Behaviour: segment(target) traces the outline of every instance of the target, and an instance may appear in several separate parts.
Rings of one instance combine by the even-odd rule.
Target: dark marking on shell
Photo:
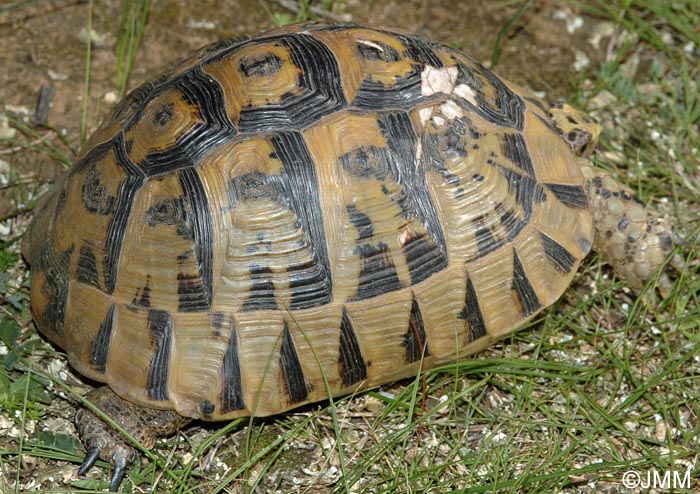
[[[279,57],[272,53],[264,53],[257,55],[251,55],[242,59],[239,65],[239,70],[247,77],[271,77],[278,73],[284,62]]]
[[[152,227],[164,225],[171,226],[178,225],[178,234],[182,235],[181,230],[189,230],[189,228],[184,228],[181,226],[186,220],[186,213],[184,209],[184,204],[181,198],[166,198],[151,206],[146,210],[145,220],[146,224]]]
[[[343,169],[346,173],[355,177],[383,181],[389,176],[394,180],[398,179],[398,171],[394,162],[391,157],[388,149],[374,146],[368,146],[354,149],[340,156],[339,161]]]
[[[505,209],[504,205],[500,203],[496,203],[496,211],[499,217],[501,223],[506,232],[508,240],[512,241],[527,224],[527,215],[525,218],[521,218],[515,213],[517,211]],[[504,242],[501,242],[500,246]]]
[[[454,160],[466,157],[468,154],[467,146],[468,140],[466,136],[467,130],[471,125],[470,121],[467,117],[448,119],[444,124],[437,127],[431,132],[427,132],[422,135],[422,141],[423,149],[428,161],[427,166],[430,169],[436,169],[440,171],[445,168],[444,164],[448,161]]]
[[[293,310],[315,307],[330,303],[332,296],[332,283],[330,261],[325,231],[322,206],[320,200],[320,187],[315,164],[303,138],[299,133],[278,133],[270,139],[279,160],[283,163],[281,178],[288,207],[295,213],[304,232],[306,242],[313,255],[313,262],[288,267],[289,271],[293,273],[291,280],[292,299],[289,308]]]
[[[387,62],[391,63],[400,61],[402,58],[400,53],[394,48],[383,42],[375,40],[370,44],[359,42],[355,44],[358,56],[369,61],[374,61]]]
[[[123,243],[126,238],[126,229],[135,199],[136,194],[145,182],[145,178],[133,165],[125,152],[123,134],[120,134],[114,142],[114,150],[117,157],[117,162],[123,167],[127,174],[119,186],[119,191],[113,215],[110,220],[105,241],[105,256],[103,266],[106,293],[112,294],[116,285],[119,260]]]
[[[529,176],[534,178],[535,175],[534,168],[525,140],[522,134],[517,133],[513,134],[508,133],[504,134],[500,134],[499,137],[501,144],[501,148],[502,152],[511,162],[515,164]]]
[[[501,171],[508,181],[508,186],[511,193],[515,195],[517,203],[521,205],[525,213],[525,219],[529,219],[532,212],[532,204],[546,201],[546,196],[540,184],[534,179],[528,176],[525,176],[506,168],[502,168]]]
[[[148,309],[148,329],[153,345],[153,356],[150,364],[146,387],[149,399],[156,401],[168,400],[168,382],[170,362],[170,357],[173,326],[172,316],[169,311],[153,309]]]
[[[99,284],[99,278],[97,266],[97,262],[93,246],[90,242],[86,242],[80,249],[75,275],[77,280],[82,283],[88,284],[97,288],[101,288]]]
[[[84,204],[87,210],[93,213],[101,215],[108,215],[113,213],[116,200],[113,196],[107,195],[106,191],[101,179],[99,172],[94,165],[87,174],[81,188],[81,196]]]
[[[358,240],[366,240],[371,238],[374,234],[374,228],[370,217],[358,210],[355,204],[346,204],[346,210],[348,213],[350,222],[358,230]]]
[[[341,379],[344,386],[349,386],[368,378],[366,363],[365,363],[357,336],[346,310],[343,308],[340,331],[338,368]]]
[[[560,130],[550,118],[544,117],[538,113],[534,113],[538,120],[542,123],[551,131],[557,134],[561,134]],[[543,109],[542,101],[536,100],[539,107]],[[533,102],[530,98],[524,98],[529,101]]]
[[[191,274],[179,272],[177,275],[178,293],[178,312],[193,312],[206,310],[207,305],[202,306],[202,294],[204,291],[202,280],[197,274]]]
[[[299,403],[308,399],[308,391],[305,382],[304,374],[287,323],[285,322],[281,344],[279,364],[281,375],[288,397],[289,404]]]
[[[107,123],[108,126],[112,125],[119,122],[124,122],[143,109],[145,105],[150,98],[155,88],[155,83],[152,81],[147,81],[136,88],[126,95],[116,106]]]
[[[67,200],[68,196],[67,191],[64,189],[60,191],[57,203],[56,204],[56,209],[54,218],[64,210]],[[45,208],[47,204],[45,203],[36,210],[34,212],[35,216],[37,214]]]
[[[201,415],[205,418],[211,418],[212,415],[216,408],[214,404],[207,400],[204,400],[199,407]]]
[[[455,51],[455,60],[459,69],[456,85],[465,84],[475,92],[476,106],[464,99],[454,100],[468,112],[476,112],[488,121],[499,126],[514,129],[522,133],[524,125],[524,113],[526,106],[522,98],[507,87],[495,74],[467,56]],[[483,78],[490,85],[488,97],[484,90]],[[493,102],[489,100],[492,90],[496,90]],[[463,62],[464,57],[475,66],[471,66]]]
[[[475,239],[477,243],[477,249],[478,251],[477,258],[482,257],[496,250],[503,245],[504,241],[503,239],[497,240],[487,225],[485,215],[480,215],[472,220],[472,228]]]
[[[164,104],[153,116],[153,122],[156,127],[166,127],[170,122],[174,116],[173,111],[173,104],[172,103],[168,104]]]
[[[146,175],[153,176],[195,166],[203,156],[219,145],[235,136],[236,132],[226,113],[226,106],[222,88],[213,78],[203,73],[201,67],[197,66],[180,75],[168,84],[180,91],[182,99],[188,103],[190,112],[199,116],[204,122],[197,125],[178,136],[174,145],[164,150],[152,150],[138,165]],[[130,125],[126,127],[127,132],[139,120],[134,118]],[[143,118],[144,114],[142,110],[138,118]]]
[[[507,180],[510,193],[515,196],[517,202],[522,209],[522,218],[518,217],[515,213],[520,211],[510,209],[506,214],[506,210],[502,206],[501,219],[509,239],[514,239],[530,220],[533,209],[533,204],[543,202],[547,199],[545,193],[541,185],[534,179],[528,176],[522,175],[512,170],[505,168],[500,168],[501,172]]]
[[[308,261],[301,263],[297,263],[287,266],[287,272],[289,275],[289,285],[291,292],[291,300],[289,306],[289,310],[294,310],[314,307],[329,302],[331,297],[330,284],[330,278],[327,272],[323,270],[322,265],[315,261]]]
[[[357,246],[353,253],[360,256],[362,264],[361,271],[359,276],[357,290],[355,296],[350,300],[361,300],[369,298],[385,293],[399,290],[403,287],[399,279],[389,248],[385,243],[380,242],[376,245],[366,244]]]
[[[548,109],[542,100],[538,98],[530,96],[524,96],[523,98],[524,100],[540,109],[542,112],[547,113]],[[534,114],[539,116],[537,113]]]
[[[512,289],[515,293],[520,303],[522,311],[526,316],[534,313],[541,309],[542,305],[539,301],[537,295],[528,278],[516,252],[513,248],[513,276]]]
[[[558,184],[552,183],[544,184],[544,186],[553,193],[558,200],[567,206],[581,209],[585,209],[589,207],[588,197],[585,192],[583,187],[579,185]]]
[[[268,267],[254,264],[250,266],[250,288],[248,296],[242,307],[242,311],[269,310],[273,310],[278,308],[275,296],[275,290],[272,275],[272,270]]]
[[[109,349],[112,333],[114,326],[114,315],[117,304],[112,304],[106,314],[96,334],[91,347],[90,361],[94,370],[101,373],[105,372],[109,353]]]
[[[178,275],[179,310],[186,312],[205,311],[209,309],[212,300],[213,284],[214,230],[206,190],[199,175],[195,169],[185,169],[180,171],[179,176],[183,194],[183,200],[186,209],[189,213],[188,218],[191,226],[193,247],[196,256],[198,271],[198,280],[190,276],[181,285]]]
[[[414,42],[412,37],[402,37],[392,34],[396,38],[400,40],[406,48],[407,55],[414,60],[412,71],[402,77],[395,77],[392,85],[387,84],[373,80],[373,72],[366,73],[355,98],[351,103],[353,107],[369,110],[403,109],[412,107],[422,98],[421,89],[421,73],[424,65],[427,60],[434,62],[433,66],[442,63],[428,47],[418,41]],[[365,44],[357,44],[364,53],[364,58],[374,55],[373,62],[383,61],[388,64],[395,63],[402,59],[401,55],[393,48],[376,41],[371,42],[388,49],[382,51]]]
[[[407,36],[399,34],[393,34],[396,38],[400,40],[405,47],[408,55],[416,65],[428,65],[437,68],[442,68],[444,64],[443,63],[439,56],[437,56],[433,50],[435,43],[423,37],[416,35]]]
[[[222,384],[221,397],[221,413],[224,414],[236,410],[241,410],[245,409],[245,403],[243,393],[243,386],[240,365],[237,331],[235,325],[235,321],[232,315],[228,315],[228,325],[229,335],[227,348],[221,366],[221,380]],[[221,319],[227,317],[223,314],[217,313]]]
[[[283,185],[280,181],[279,176],[271,175],[267,175],[261,172],[250,172],[233,177],[229,182],[229,194],[233,200],[231,202],[233,206],[242,200],[258,198],[266,198],[277,201],[282,203],[286,202]]]
[[[132,305],[146,308],[151,307],[150,299],[150,295],[151,291],[150,284],[151,277],[147,274],[146,281],[146,285],[139,291],[135,295],[132,301]]]
[[[570,273],[577,260],[575,256],[555,240],[544,233],[540,232],[540,236],[542,241],[545,254],[549,260],[553,263],[556,269],[564,273]]]
[[[486,335],[487,331],[484,319],[481,310],[479,301],[471,279],[468,278],[466,284],[465,305],[457,318],[467,321],[470,333],[470,342],[478,339]]]
[[[280,131],[278,129],[300,130],[316,122],[321,118],[346,106],[340,74],[340,69],[334,56],[328,47],[318,40],[307,34],[298,34],[279,37],[276,42],[289,50],[291,61],[299,70],[298,86],[300,94],[289,94],[280,102],[275,102],[266,106],[246,107],[241,109],[239,125],[240,132]]]
[[[395,178],[402,186],[402,196],[397,201],[406,219],[417,217],[430,236],[412,236],[404,246],[404,254],[411,270],[412,283],[418,283],[433,274],[446,268],[448,263],[445,236],[437,209],[430,194],[430,189],[426,180],[426,159],[419,160],[416,168],[415,155],[418,139],[408,114],[404,112],[392,112],[381,116],[379,122],[380,129],[390,150],[395,169]]]
[[[418,235],[410,235],[405,238],[402,248],[409,270],[412,285],[422,282],[434,274],[447,268],[447,257],[440,251],[431,237],[425,234]]]
[[[73,247],[61,253],[55,251],[50,240],[46,240],[39,253],[36,270],[44,272],[45,280],[41,287],[42,295],[47,298],[47,303],[39,317],[47,327],[59,334],[63,333],[70,280],[69,265],[73,251]]]
[[[357,108],[369,110],[382,110],[393,109],[400,110],[414,106],[423,98],[421,87],[422,82],[421,75],[423,69],[426,64],[439,68],[443,66],[441,59],[433,52],[431,43],[422,38],[414,36],[402,36],[391,33],[390,35],[401,41],[405,47],[407,56],[413,60],[413,70],[404,77],[396,77],[392,85],[386,84],[372,80],[372,74],[368,73],[360,86],[352,105]],[[396,53],[397,59],[392,61],[391,56],[385,56],[384,61],[390,63],[400,60],[400,54]],[[383,53],[392,55],[393,48]],[[370,49],[366,45],[360,45]]]
[[[421,86],[421,75],[419,69],[410,73],[407,77],[401,78],[397,78],[392,86],[388,86],[381,82],[374,81],[367,77],[361,84],[351,104],[352,107],[363,110],[368,110],[372,111],[393,109],[394,110],[401,110],[415,105],[422,99]]]
[[[418,302],[414,296],[413,298],[408,328],[403,337],[403,341],[401,344],[405,349],[404,361],[408,364],[419,361],[424,358],[430,356],[430,350],[429,348],[423,319]]]

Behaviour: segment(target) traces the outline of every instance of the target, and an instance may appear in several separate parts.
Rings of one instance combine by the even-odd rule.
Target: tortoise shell
[[[91,137],[72,169],[55,184],[38,209],[23,250],[32,267],[32,308],[39,330],[67,351],[70,362],[81,374],[108,384],[115,392],[134,403],[209,420],[268,414],[397,379],[476,352],[516,328],[559,297],[592,245],[594,228],[579,160],[552,122],[546,104],[452,48],[408,33],[354,26],[314,25],[279,29],[254,38],[244,37],[207,46],[156,80],[134,90]]]

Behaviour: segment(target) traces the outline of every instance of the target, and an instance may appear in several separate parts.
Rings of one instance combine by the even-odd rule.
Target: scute
[[[516,328],[560,296],[592,244],[593,227],[579,163],[552,123],[546,104],[452,48],[410,34],[350,25],[332,26],[314,24],[277,29],[255,38],[240,38],[205,47],[155,81],[142,85],[123,101],[89,141],[72,170],[59,180],[38,208],[22,249],[32,268],[32,309],[40,331],[67,351],[72,366],[89,377],[109,384],[116,393],[133,402],[208,420],[276,413],[299,405],[412,375],[418,370],[472,354]]]

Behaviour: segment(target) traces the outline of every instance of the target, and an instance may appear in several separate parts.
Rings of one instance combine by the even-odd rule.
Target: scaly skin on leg
[[[146,448],[151,450],[159,436],[168,436],[192,421],[172,411],[157,410],[136,405],[121,398],[107,387],[93,389],[86,397],[87,399],[128,432]],[[136,459],[136,450],[118,432],[88,409],[82,408],[76,414],[76,426],[87,452],[85,459],[79,471],[79,475],[85,475],[99,458],[115,465],[110,485],[110,492],[116,492],[124,476],[127,465]]]
[[[658,270],[674,248],[674,236],[666,222],[661,216],[649,210],[643,202],[636,197],[630,189],[614,180],[609,173],[589,165],[583,165],[582,169],[585,179],[584,188],[588,196],[596,230],[594,247],[608,264],[634,289],[640,290]],[[671,282],[662,272],[659,276],[658,287],[662,296],[667,296]],[[674,267],[681,259],[674,259],[672,263]]]
[[[593,216],[595,231],[594,247],[608,264],[634,289],[641,290],[647,282],[657,271],[673,249],[675,236],[663,218],[649,209],[630,189],[616,181],[608,172],[593,166],[586,160],[581,160],[581,168],[585,179],[584,186]],[[593,152],[601,130],[600,126],[593,118],[563,102],[553,103],[549,113],[562,138],[577,156],[586,157]],[[663,297],[667,296],[672,283],[665,273],[660,273],[657,286]],[[682,268],[681,256],[676,256],[671,263],[676,268]]]

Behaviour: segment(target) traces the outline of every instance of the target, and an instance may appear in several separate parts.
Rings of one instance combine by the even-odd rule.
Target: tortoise
[[[594,248],[632,288],[639,290],[656,277],[675,243],[670,227],[627,188],[588,160],[601,129],[592,118],[563,102],[550,105],[453,48],[406,32],[353,25],[302,24],[211,44],[130,93],[88,140],[73,165],[39,202],[22,250],[31,267],[31,307],[38,330],[67,352],[69,363],[81,374],[108,385],[91,391],[86,397],[150,448],[158,436],[170,434],[192,419],[221,420],[250,415],[263,416],[411,376],[422,370],[472,355],[516,329],[559,298],[572,280],[582,259]],[[87,472],[99,457],[115,465],[110,489],[116,491],[136,451],[101,419],[83,408],[75,419],[87,452],[80,474]]]

